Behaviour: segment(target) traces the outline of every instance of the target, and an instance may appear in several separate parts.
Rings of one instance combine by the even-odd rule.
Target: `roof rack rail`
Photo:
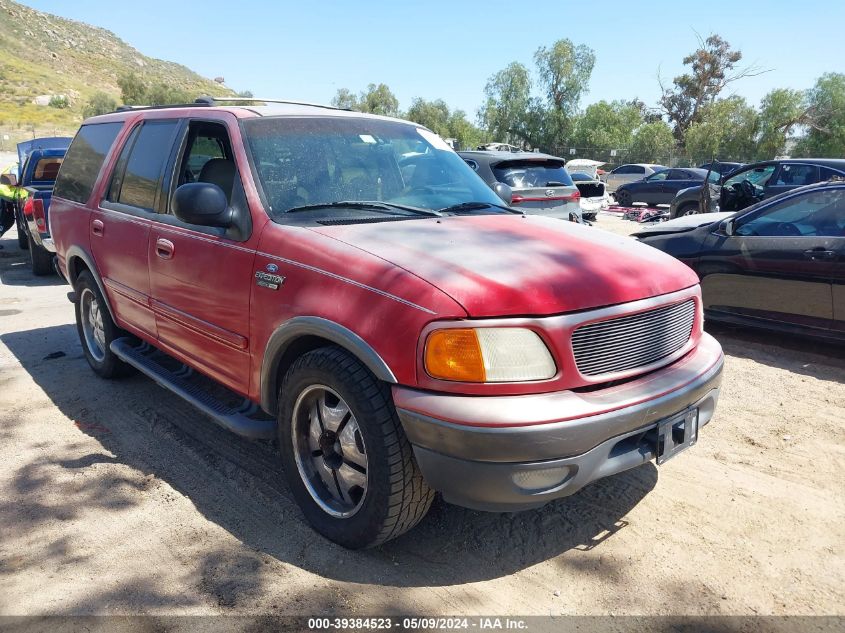
[[[212,103],[207,103],[199,99],[192,103],[157,105],[122,105],[116,108],[115,112],[123,112],[137,110],[152,110],[157,109],[180,108],[201,107],[213,105]]]
[[[348,108],[342,108],[330,105],[308,102],[292,100],[266,98],[244,97],[223,97],[201,96],[196,99],[196,104],[212,106],[221,103],[250,104],[251,103],[272,103],[298,105],[338,110],[348,110]]]

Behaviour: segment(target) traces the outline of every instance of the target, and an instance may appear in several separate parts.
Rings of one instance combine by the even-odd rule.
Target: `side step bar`
[[[239,435],[254,439],[273,439],[276,435],[276,421],[253,418],[247,415],[256,411],[256,407],[232,408],[222,403],[201,388],[185,379],[192,373],[183,371],[173,372],[160,365],[155,359],[145,354],[144,350],[155,349],[148,346],[133,346],[129,339],[123,338],[112,341],[110,348],[119,358],[154,380],[159,385],[175,393],[209,416],[221,426]]]

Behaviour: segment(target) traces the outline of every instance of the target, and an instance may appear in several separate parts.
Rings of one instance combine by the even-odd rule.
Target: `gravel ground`
[[[11,231],[0,243],[0,614],[370,614],[384,612],[403,614],[845,614],[845,467],[843,420],[845,408],[845,365],[843,348],[739,330],[709,328],[727,352],[722,399],[716,416],[695,448],[658,469],[652,463],[589,486],[578,494],[535,511],[506,515],[478,513],[437,502],[428,518],[412,532],[374,551],[348,552],[318,537],[305,523],[281,479],[276,455],[268,445],[242,440],[218,428],[175,396],[139,375],[120,382],[103,382],[90,371],[82,355],[65,286],[56,277],[33,278]],[[628,234],[636,225],[603,214],[595,228]]]

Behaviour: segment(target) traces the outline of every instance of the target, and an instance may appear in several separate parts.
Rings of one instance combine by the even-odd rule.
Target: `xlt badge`
[[[257,285],[274,290],[278,290],[280,286],[284,283],[285,277],[277,274],[273,274],[261,271],[256,271],[255,276]]]

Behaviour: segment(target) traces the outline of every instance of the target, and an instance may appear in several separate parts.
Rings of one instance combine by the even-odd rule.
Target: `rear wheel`
[[[699,211],[697,203],[689,203],[681,206],[678,210],[675,217],[681,217],[689,215],[697,214]]]
[[[629,207],[632,205],[632,197],[631,193],[625,190],[617,191],[615,195],[617,202],[620,206]]]
[[[32,240],[31,235],[28,238],[28,249],[30,253],[31,267],[33,274],[37,276],[45,276],[53,273],[53,254],[45,249],[44,247],[37,244]]]
[[[311,525],[324,536],[346,547],[355,549],[374,546],[396,537],[416,525],[429,509],[434,493],[423,480],[394,408],[388,386],[376,379],[362,363],[341,348],[327,347],[309,352],[298,359],[286,374],[279,398],[278,436],[285,474],[294,496]]]
[[[133,368],[118,358],[110,348],[111,341],[129,335],[116,326],[111,317],[102,295],[92,275],[86,270],[81,273],[76,280],[75,287],[78,297],[75,307],[77,329],[86,359],[95,373],[104,378],[117,378],[133,373]]]

